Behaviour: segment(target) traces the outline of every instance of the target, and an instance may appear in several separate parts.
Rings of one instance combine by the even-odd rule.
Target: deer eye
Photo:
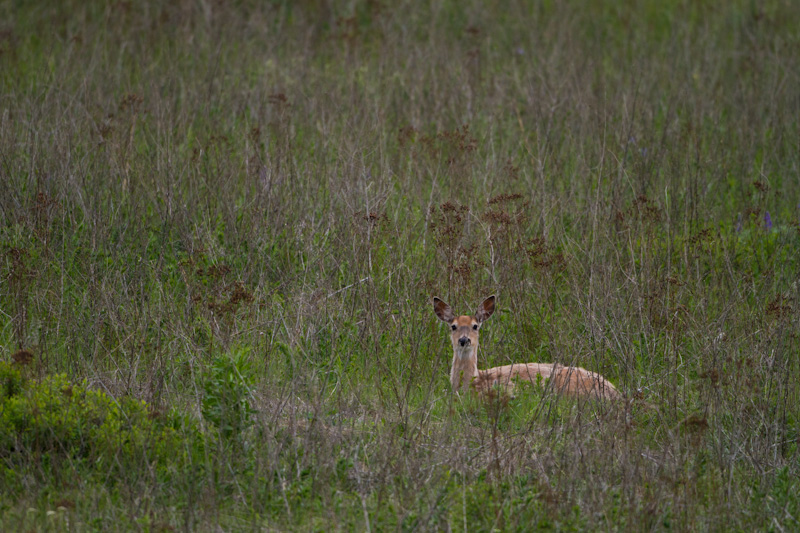
[[[451,325],[452,330],[454,331],[458,328],[457,327],[456,325]]]
[[[472,329],[474,330],[478,330],[478,326],[477,324],[473,324]]]

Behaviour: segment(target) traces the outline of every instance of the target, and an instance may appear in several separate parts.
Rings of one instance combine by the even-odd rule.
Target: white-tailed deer
[[[578,397],[615,400],[623,398],[617,389],[601,375],[578,367],[571,367],[553,363],[520,363],[491,368],[486,370],[478,370],[477,361],[479,330],[481,326],[495,311],[496,296],[490,296],[483,301],[474,316],[464,315],[456,317],[450,306],[439,298],[433,297],[435,315],[450,326],[454,356],[452,363],[450,379],[452,387],[456,391],[470,385],[479,392],[485,392],[497,385],[504,388],[514,387],[513,381],[535,383],[548,379],[556,392]]]

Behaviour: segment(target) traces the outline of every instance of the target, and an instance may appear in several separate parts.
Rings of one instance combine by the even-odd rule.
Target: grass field
[[[673,1],[304,1],[0,2],[0,531],[232,531],[236,530],[365,531],[694,530],[797,531],[800,523],[800,11],[791,0]],[[438,295],[466,314],[493,293],[500,308],[481,331],[480,368],[530,360],[578,365],[605,375],[633,402],[625,406],[559,400],[545,386],[485,400],[449,391],[449,334],[433,313],[431,298]]]

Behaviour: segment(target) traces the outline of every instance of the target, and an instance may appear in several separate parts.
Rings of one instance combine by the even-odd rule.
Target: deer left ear
[[[493,295],[484,300],[475,313],[475,317],[478,322],[481,323],[488,319],[495,311],[495,307],[496,297]]]
[[[451,308],[448,304],[437,297],[433,298],[434,309],[435,313],[439,319],[443,321],[448,323],[452,322],[455,318],[454,314]]]

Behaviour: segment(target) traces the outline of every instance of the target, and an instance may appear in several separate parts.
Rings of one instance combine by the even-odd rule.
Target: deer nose
[[[470,339],[466,336],[463,336],[459,338],[459,345],[463,347],[464,346],[468,345],[470,343]]]

